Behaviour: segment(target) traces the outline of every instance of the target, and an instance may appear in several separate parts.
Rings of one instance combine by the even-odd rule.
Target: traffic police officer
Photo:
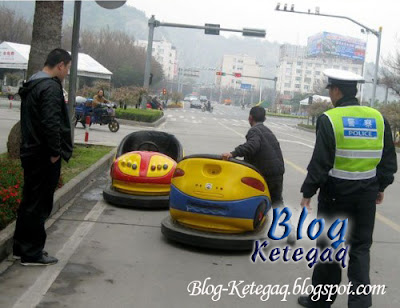
[[[390,127],[388,123],[376,109],[360,105],[356,98],[357,90],[357,82],[364,81],[361,76],[345,71],[330,69],[323,72],[328,79],[329,94],[334,108],[326,112],[317,119],[317,134],[314,152],[308,167],[308,173],[301,189],[303,196],[301,206],[311,209],[310,205],[311,197],[320,189],[318,201],[318,216],[326,219],[349,218],[349,228],[346,241],[350,245],[348,271],[348,277],[353,286],[351,291],[355,291],[360,284],[366,285],[370,284],[369,272],[370,262],[370,251],[375,220],[376,204],[382,204],[385,188],[393,182],[397,167],[397,160]],[[317,263],[314,269],[312,280],[312,285],[339,285],[341,281],[341,266],[337,263]],[[348,307],[361,308],[372,306],[371,295],[358,295],[350,293],[348,300]],[[319,301],[313,302],[310,297],[302,296],[297,300],[302,307],[330,307],[337,296],[332,297],[332,301],[327,301],[327,296],[321,296]],[[319,238],[316,245],[320,248],[324,248],[328,245],[326,240]]]

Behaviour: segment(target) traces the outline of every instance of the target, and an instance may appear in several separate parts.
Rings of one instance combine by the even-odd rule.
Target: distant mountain
[[[245,38],[234,36],[228,38],[221,36],[205,35],[203,31],[199,30],[195,30],[171,28],[157,28],[155,31],[155,39],[159,40],[164,38],[171,42],[177,49],[179,57],[179,61],[186,67],[218,67],[221,63],[224,54],[245,54],[255,57],[259,63],[265,66],[263,74],[269,77],[274,77],[276,72],[276,66],[278,62],[279,48],[280,44],[268,41],[268,34],[266,39]],[[148,18],[145,13],[131,6],[125,6],[122,8],[114,10],[107,10],[100,7],[93,1],[82,1],[81,26],[82,29],[98,30],[102,28],[108,27],[113,30],[122,30],[134,36],[136,39],[147,40],[148,30],[147,22]],[[2,1],[0,6],[11,8],[28,19],[33,20],[34,8],[34,1]],[[64,1],[64,25],[72,25],[73,19],[73,10],[74,2],[70,1]],[[373,75],[374,68],[374,64],[367,62],[366,67],[367,80],[371,80]],[[370,98],[372,90],[372,85],[368,83],[365,87],[364,98]],[[384,87],[378,87],[377,95],[380,99],[384,99],[385,91]],[[395,96],[390,95],[389,100],[395,99]],[[202,76],[204,82],[204,73]],[[208,73],[208,82],[210,77]]]
[[[155,32],[155,39],[159,40],[164,38],[171,42],[177,49],[180,57],[180,61],[187,67],[216,67],[222,60],[223,54],[245,54],[256,57],[260,64],[266,65],[266,75],[274,76],[278,57],[279,44],[269,42],[265,40],[246,38],[241,38],[233,36],[229,38],[222,36],[205,35],[203,31],[195,30],[168,28],[157,28]],[[114,10],[107,10],[100,7],[94,2],[82,1],[81,24],[81,28],[84,29],[96,30],[107,27],[113,30],[122,30],[134,36],[136,39],[147,40],[148,30],[147,22],[148,18],[144,12],[130,6]],[[13,9],[28,19],[33,20],[34,8],[34,1],[5,1],[0,4]],[[73,2],[69,1],[64,1],[64,25],[72,25],[73,19]]]

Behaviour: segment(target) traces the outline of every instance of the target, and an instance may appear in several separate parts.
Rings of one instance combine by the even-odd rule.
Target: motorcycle
[[[204,105],[203,103],[202,109],[201,107],[202,112],[209,111],[211,113],[213,110],[213,106],[212,108],[211,103],[205,103]]]
[[[110,103],[106,104],[102,104],[98,107],[93,109],[91,105],[91,100],[89,99],[82,103],[77,103],[75,106],[75,127],[79,121],[86,129],[86,117],[90,115],[90,126],[93,124],[108,125],[109,130],[112,132],[117,132],[119,129],[119,122],[115,118],[115,111],[116,105]]]

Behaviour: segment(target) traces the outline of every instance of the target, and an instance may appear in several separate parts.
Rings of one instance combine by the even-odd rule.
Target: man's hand
[[[222,156],[223,161],[224,160],[228,160],[233,157],[231,153],[223,153]]]
[[[56,163],[60,158],[60,156],[56,156],[58,157],[50,157],[50,160],[52,164]]]
[[[301,203],[300,202],[301,207],[306,207],[309,212],[313,211],[312,210],[310,202],[311,204],[311,198],[302,198]]]
[[[382,204],[384,197],[384,192],[379,192],[377,196],[376,203],[377,204]]]

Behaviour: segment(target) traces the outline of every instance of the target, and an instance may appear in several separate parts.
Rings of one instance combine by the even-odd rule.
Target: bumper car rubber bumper
[[[116,190],[109,184],[103,191],[103,198],[111,204],[118,206],[125,207],[129,207],[149,209],[169,209],[169,195],[161,196],[151,196],[133,195],[120,192]]]
[[[236,251],[243,250],[252,250],[254,247],[254,240],[263,240],[267,239],[267,225],[266,220],[263,225],[255,231],[238,234],[234,234],[218,233],[202,231],[184,226],[168,216],[161,222],[161,233],[168,239],[177,242],[192,246],[212,249]]]

